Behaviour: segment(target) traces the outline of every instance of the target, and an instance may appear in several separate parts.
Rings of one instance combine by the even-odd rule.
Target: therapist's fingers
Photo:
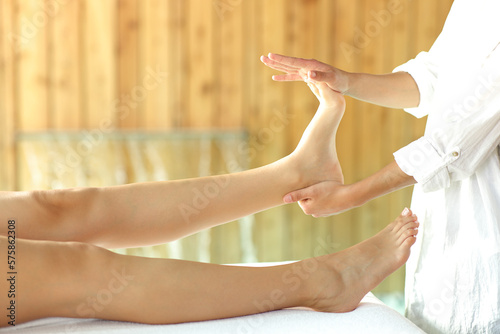
[[[281,55],[279,54],[269,53],[268,58],[283,65],[291,67],[297,69],[304,69],[311,70],[326,71],[331,70],[331,66],[323,63],[314,59],[306,59]]]
[[[296,202],[303,201],[310,199],[314,194],[314,189],[311,185],[310,187],[305,188],[290,192],[283,197],[283,201],[288,204]]]
[[[337,72],[331,71],[327,72],[315,71],[308,71],[307,75],[307,79],[312,81],[315,82],[321,82],[326,84],[333,90],[340,93],[344,93],[343,88],[344,85],[341,84],[342,80],[339,80],[339,78]]]
[[[319,82],[329,83],[333,84],[336,80],[335,76],[333,72],[310,71],[309,71],[307,74],[308,78],[308,79]]]
[[[289,73],[294,73],[298,71],[299,69],[282,64],[273,60],[272,60],[266,56],[261,56],[260,59],[265,65],[273,69]]]
[[[281,75],[273,75],[272,78],[275,81],[302,81],[305,79],[299,74],[283,74]]]

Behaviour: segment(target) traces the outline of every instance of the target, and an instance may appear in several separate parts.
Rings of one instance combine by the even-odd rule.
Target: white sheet
[[[0,329],[0,333],[57,334],[61,333],[88,334],[104,333],[109,334],[146,334],[165,333],[188,334],[198,333],[237,334],[248,334],[252,333],[267,334],[285,333],[290,334],[320,333],[353,334],[393,334],[426,334],[397,312],[384,304],[369,292],[362,301],[359,307],[352,312],[340,314],[322,313],[309,310],[288,309],[248,316],[217,320],[170,325],[151,325],[90,319],[77,319],[51,318],[38,320],[8,328]]]

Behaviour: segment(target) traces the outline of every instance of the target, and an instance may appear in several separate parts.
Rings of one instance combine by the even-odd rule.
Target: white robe
[[[405,110],[417,117],[428,115],[425,136],[394,153],[396,161],[402,170],[417,180],[412,199],[412,210],[417,214],[422,225],[407,266],[406,285],[406,316],[428,333],[500,333],[500,78],[500,0],[455,0],[442,32],[428,53],[423,51],[414,59],[394,70],[408,72],[417,82],[421,99],[419,107]]]

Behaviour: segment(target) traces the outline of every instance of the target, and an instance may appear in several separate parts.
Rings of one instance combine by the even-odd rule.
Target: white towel
[[[82,334],[96,334],[100,333],[113,334],[149,334],[164,333],[187,334],[201,333],[232,334],[275,334],[279,333],[296,334],[316,333],[358,334],[420,334],[425,333],[397,312],[384,304],[369,292],[365,297],[357,309],[348,313],[337,314],[317,312],[309,310],[297,309],[288,309],[247,316],[216,320],[170,325],[149,325],[133,323],[87,319],[50,318],[33,321],[10,328],[0,329],[0,333],[55,334],[63,333]]]

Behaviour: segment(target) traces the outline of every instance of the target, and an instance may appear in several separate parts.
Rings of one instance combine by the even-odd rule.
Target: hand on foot
[[[337,180],[329,180],[320,182],[308,187],[291,192],[285,195],[283,199],[284,203],[293,203],[297,202],[305,214],[310,215],[316,218],[321,217],[325,217],[338,214],[359,205],[352,193],[352,186],[343,184],[343,179],[339,179]]]
[[[305,59],[270,53],[266,56],[261,56],[261,61],[267,66],[271,68],[285,73],[286,74],[273,75],[273,80],[278,81],[299,81],[309,79],[326,83],[330,89],[341,93],[346,94],[349,88],[349,73],[314,59]]]
[[[320,107],[327,108],[345,109],[345,99],[343,95],[329,88],[328,85],[322,82],[319,82],[308,80],[305,81],[311,90],[320,102]]]

